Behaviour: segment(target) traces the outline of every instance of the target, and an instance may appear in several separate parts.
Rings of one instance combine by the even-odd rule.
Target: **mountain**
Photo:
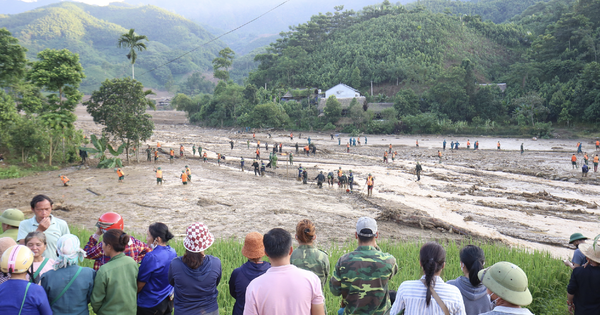
[[[29,49],[28,58],[33,60],[37,53],[46,48],[67,49],[80,55],[81,62],[84,67],[87,78],[82,83],[81,88],[86,94],[97,88],[104,79],[130,75],[131,67],[126,57],[127,49],[117,49],[116,43],[120,35],[127,32],[130,28],[134,28],[137,34],[146,35],[150,40],[147,44],[149,50],[140,52],[136,64],[136,78],[149,87],[160,88],[170,81],[175,80],[190,72],[212,70],[212,60],[225,45],[218,41],[199,47],[214,37],[199,25],[178,15],[154,6],[135,7],[122,5],[102,7],[70,2],[62,2],[19,14],[0,16],[0,28],[5,27],[20,40],[21,45]],[[179,55],[198,47],[199,49],[163,67],[159,67]],[[150,73],[145,72],[158,68]]]

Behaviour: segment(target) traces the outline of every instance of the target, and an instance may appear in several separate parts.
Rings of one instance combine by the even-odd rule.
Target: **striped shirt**
[[[397,315],[400,311],[405,310],[404,315],[443,315],[445,314],[432,295],[429,306],[426,305],[426,287],[419,279],[412,281],[404,281],[398,289],[395,301],[391,308],[390,315]],[[434,276],[435,284],[434,288],[452,315],[466,315],[465,308],[462,296],[457,287],[445,283],[440,276]],[[421,279],[426,279],[423,275]]]

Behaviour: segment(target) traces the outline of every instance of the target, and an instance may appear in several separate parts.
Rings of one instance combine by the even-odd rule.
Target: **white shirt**
[[[427,287],[419,280],[412,281],[405,281],[399,286],[395,301],[391,308],[390,315],[397,315],[401,310],[405,310],[404,315],[443,315],[445,314],[432,295],[429,306],[426,305],[426,297]],[[434,289],[448,309],[450,314],[455,315],[466,315],[463,299],[459,289],[455,286],[444,283],[441,277],[434,276],[435,284]],[[424,275],[421,279],[425,279]]]

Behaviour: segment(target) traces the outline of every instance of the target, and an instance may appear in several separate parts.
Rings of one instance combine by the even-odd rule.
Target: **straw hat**
[[[579,245],[579,249],[588,259],[600,264],[600,244],[596,243],[592,244],[581,244]],[[594,245],[596,245],[596,248],[594,248]]]
[[[484,286],[507,302],[520,306],[524,306],[529,305],[532,301],[532,296],[528,288],[528,280],[526,275],[522,269],[515,265],[509,262],[499,262],[490,267],[479,271],[478,276]]]
[[[213,234],[209,232],[207,227],[202,223],[194,223],[186,229],[186,236],[184,240],[184,247],[189,251],[194,253],[198,253],[204,251],[210,247],[214,242],[214,238]]]
[[[246,235],[243,248],[242,249],[242,255],[250,259],[254,259],[264,257],[265,253],[263,241],[263,235],[258,232],[251,232]]]

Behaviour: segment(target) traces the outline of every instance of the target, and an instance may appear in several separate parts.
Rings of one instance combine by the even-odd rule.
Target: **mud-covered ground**
[[[323,245],[353,239],[355,219],[365,215],[378,217],[381,238],[412,240],[482,238],[520,246],[547,250],[560,257],[571,255],[567,242],[570,233],[580,232],[589,237],[598,234],[599,179],[592,169],[587,178],[581,178],[581,168],[572,170],[570,159],[578,140],[591,158],[597,153],[591,139],[568,140],[558,139],[543,140],[481,137],[445,137],[448,143],[440,165],[437,155],[444,136],[367,136],[368,144],[354,147],[346,154],[347,135],[342,135],[342,146],[327,133],[294,133],[294,141],[283,131],[273,131],[270,139],[266,132],[256,132],[256,138],[233,130],[211,129],[188,125],[183,112],[152,112],[156,126],[155,134],[148,143],[154,147],[158,141],[164,148],[173,147],[177,153],[180,142],[186,147],[186,157],[169,163],[166,155],[161,155],[157,164],[146,162],[145,152],[140,153],[140,163],[133,162],[124,167],[125,183],[119,184],[114,170],[74,167],[25,178],[0,181],[0,208],[16,207],[31,215],[27,204],[36,193],[48,194],[60,205],[54,214],[72,224],[93,228],[100,213],[115,210],[124,216],[126,230],[144,233],[148,224],[157,221],[165,222],[178,234],[183,234],[187,225],[195,221],[203,221],[217,237],[242,237],[250,231],[264,232],[273,227],[284,227],[292,232],[299,219],[309,218],[318,225],[318,238]],[[269,157],[264,145],[283,142],[283,153],[294,152],[294,166],[288,166],[287,155],[279,155],[279,169],[268,169],[265,177],[255,177],[250,168],[256,149],[256,140],[260,140],[262,157]],[[336,187],[318,189],[314,179],[319,171],[336,170],[340,165],[345,171],[352,169],[359,185],[351,195]],[[79,107],[77,127],[96,134],[102,129]],[[190,165],[194,182],[184,187],[178,178],[185,165]],[[368,172],[375,176],[374,196],[366,199],[364,183]],[[209,162],[204,163],[190,151],[192,144],[200,145],[208,152]],[[390,142],[398,153],[395,161],[384,164],[381,159]],[[317,155],[308,157],[302,154],[302,146],[307,144],[307,135],[317,146]],[[299,163],[307,167],[310,180],[307,186],[296,180]],[[156,187],[153,168],[162,166],[166,183]],[[57,174],[67,174],[73,186],[63,188]],[[480,151],[466,150],[466,141],[480,141]],[[417,182],[414,171],[416,160],[423,165],[421,180]],[[217,166],[216,152],[226,155],[226,163]],[[452,140],[461,142],[461,149],[453,151],[448,149]],[[239,160],[243,156],[246,161],[245,173],[240,170]],[[526,150],[522,156],[518,150],[522,142]],[[300,144],[300,153],[295,155],[295,142]],[[235,140],[234,150],[230,150],[229,139]],[[503,150],[495,150],[498,139]],[[249,138],[251,142],[250,150],[245,143]]]

